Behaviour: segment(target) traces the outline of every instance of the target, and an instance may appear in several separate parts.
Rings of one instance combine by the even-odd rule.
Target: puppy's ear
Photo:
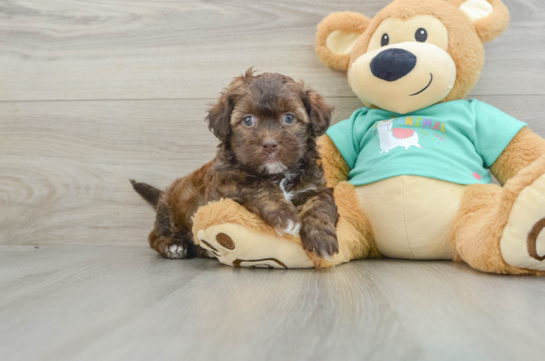
[[[208,123],[208,127],[216,137],[222,141],[227,139],[231,132],[230,118],[235,105],[235,101],[232,95],[230,95],[228,90],[226,90],[217,101],[209,110],[206,120]]]
[[[330,126],[333,108],[326,103],[324,98],[314,90],[310,89],[309,90],[305,90],[302,97],[305,108],[309,116],[311,124],[312,134],[314,137],[318,137],[324,134]]]
[[[235,106],[235,104],[239,97],[244,93],[246,88],[255,78],[253,69],[251,66],[242,76],[234,78],[231,83],[223,92],[218,100],[209,110],[206,120],[208,123],[208,127],[216,137],[223,141],[227,139],[231,132],[230,118]]]

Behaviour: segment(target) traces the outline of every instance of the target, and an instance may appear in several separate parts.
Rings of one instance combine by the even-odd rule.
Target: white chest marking
[[[286,177],[282,179],[279,184],[281,190],[282,190],[284,197],[287,201],[291,202],[291,201],[295,195],[294,192],[288,192],[286,189],[286,184],[288,180],[288,177]]]
[[[287,182],[292,179],[293,179],[293,175],[288,175],[279,182],[279,186],[283,193],[284,197],[287,201],[291,202],[293,198],[299,194],[301,194],[311,190],[316,190],[316,187],[311,187],[297,191],[293,191],[289,192],[286,189]]]

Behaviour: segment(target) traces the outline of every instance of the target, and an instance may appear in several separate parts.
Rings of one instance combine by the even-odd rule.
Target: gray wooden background
[[[253,65],[260,71],[280,72],[306,81],[336,106],[335,121],[343,120],[361,105],[347,85],[345,74],[323,67],[314,53],[314,34],[317,23],[332,11],[353,10],[372,16],[390,0],[211,1],[155,0],[0,0],[0,361],[207,360],[537,360],[545,355],[545,290],[543,278],[486,275],[454,262],[422,262],[380,259],[357,261],[333,269],[273,271],[229,268],[213,260],[164,260],[147,247],[146,237],[154,221],[154,212],[133,191],[127,179],[134,178],[163,187],[201,165],[214,156],[216,141],[204,124],[205,111],[231,79]],[[504,0],[512,14],[512,26],[502,37],[486,46],[488,59],[480,82],[471,95],[529,123],[539,133],[545,136],[545,0]]]
[[[153,212],[131,189],[127,179],[134,178],[165,188],[175,177],[183,176],[214,156],[216,140],[208,131],[203,120],[207,107],[232,78],[253,65],[260,71],[278,72],[303,79],[324,95],[336,106],[335,121],[342,120],[361,105],[348,86],[344,73],[325,68],[314,53],[314,34],[317,23],[330,12],[345,10],[359,11],[372,17],[390,0],[217,1],[85,0],[0,0],[0,244],[25,245],[96,244],[146,246],[146,235],[153,223]],[[511,27],[502,37],[486,45],[488,59],[480,82],[470,96],[490,103],[528,123],[544,136],[543,112],[545,100],[545,3],[541,0],[506,0],[512,15]]]

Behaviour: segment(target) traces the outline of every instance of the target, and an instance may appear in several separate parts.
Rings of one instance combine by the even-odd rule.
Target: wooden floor
[[[336,106],[334,122],[340,121],[362,106],[347,84],[345,73],[324,68],[315,56],[313,44],[316,24],[330,12],[349,10],[374,15],[391,0],[290,0],[268,1],[246,0],[0,0],[0,360],[147,360],[162,359],[351,360],[400,359],[505,360],[542,358],[545,353],[545,278],[489,276],[450,262],[361,261],[326,271],[264,271],[232,269],[207,260],[164,261],[147,248],[146,236],[153,223],[154,212],[133,192],[127,179],[134,178],[162,187],[213,157],[217,143],[203,121],[206,109],[232,77],[253,66],[260,71],[280,72],[304,80]],[[545,2],[541,0],[504,0],[511,12],[511,28],[497,40],[486,45],[487,62],[479,83],[469,97],[487,102],[528,123],[537,132],[545,137]]]
[[[329,270],[267,270],[233,269],[213,260],[165,261],[144,248],[103,246],[2,246],[0,256],[2,271],[0,278],[0,360],[85,360],[94,361],[143,360],[480,360],[538,360],[543,358],[545,326],[545,287],[542,279],[533,277],[490,276],[451,262],[426,262],[383,260],[358,261]]]

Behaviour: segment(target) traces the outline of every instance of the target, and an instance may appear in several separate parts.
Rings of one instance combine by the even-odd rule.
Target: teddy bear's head
[[[464,98],[477,82],[484,64],[484,52],[483,43],[494,39],[507,29],[509,21],[509,12],[500,0],[395,0],[381,11],[372,20],[358,13],[348,12],[334,13],[324,18],[318,26],[316,41],[316,51],[321,61],[327,66],[348,72],[348,81],[356,95],[368,106],[377,107],[401,114],[408,113],[437,103]]]

